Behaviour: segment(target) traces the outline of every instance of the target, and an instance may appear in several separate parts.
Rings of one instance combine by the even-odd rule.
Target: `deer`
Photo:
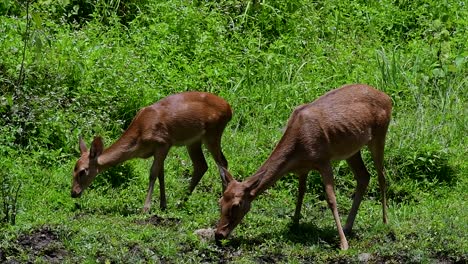
[[[152,195],[156,178],[159,180],[160,202],[160,209],[165,210],[167,206],[164,177],[164,162],[169,151],[172,146],[186,146],[190,158],[193,164],[193,169],[187,197],[191,194],[208,168],[202,149],[202,143],[206,146],[218,167],[227,168],[228,163],[221,149],[221,140],[224,129],[232,117],[232,111],[230,105],[222,98],[210,93],[190,91],[170,95],[151,105],[143,108],[138,112],[128,127],[117,141],[105,149],[102,138],[98,136],[93,139],[89,150],[81,136],[79,140],[80,157],[74,167],[71,193],[71,197],[76,198],[80,197],[84,190],[89,187],[97,175],[109,168],[134,158],[141,158],[146,159],[152,156],[154,160],[150,169],[149,184],[146,198],[144,203],[143,212],[149,212],[151,205]]]
[[[349,246],[345,235],[351,232],[357,212],[370,180],[370,175],[361,157],[361,149],[367,145],[372,157],[374,165],[377,171],[382,206],[383,222],[387,224],[386,183],[383,162],[385,139],[390,121],[392,108],[391,98],[383,92],[364,84],[351,84],[329,91],[313,102],[296,107],[288,121],[284,134],[268,158],[253,175],[240,182],[235,180],[226,168],[221,168],[221,176],[226,188],[219,202],[221,215],[215,229],[215,239],[217,243],[226,238],[250,210],[252,201],[287,173],[295,173],[298,177],[299,187],[295,211],[292,219],[294,224],[298,223],[301,217],[300,213],[306,188],[307,173],[313,169],[320,173],[325,190],[327,203],[332,212],[340,239],[340,248],[345,251]],[[334,177],[331,162],[336,160],[346,160],[352,171],[357,184],[352,205],[344,229],[341,225],[334,189]]]

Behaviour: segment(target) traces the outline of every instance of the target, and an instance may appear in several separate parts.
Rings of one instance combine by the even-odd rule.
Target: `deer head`
[[[221,217],[218,223],[215,233],[215,238],[217,242],[228,237],[231,232],[241,221],[251,208],[251,203],[256,196],[255,189],[261,181],[261,177],[256,178],[253,183],[248,181],[240,182],[236,181],[226,169],[222,168],[220,170],[223,183],[226,187],[225,191],[219,201],[221,212]]]
[[[81,155],[74,168],[71,195],[74,198],[80,197],[82,193],[92,182],[96,176],[99,172],[98,162],[98,158],[103,151],[104,145],[103,141],[101,137],[96,137],[92,143],[89,152],[85,143],[80,136],[79,143],[80,155]]]

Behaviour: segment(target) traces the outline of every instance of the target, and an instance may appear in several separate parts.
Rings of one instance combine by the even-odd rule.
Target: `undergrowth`
[[[237,1],[42,1],[2,1],[0,5],[0,143],[1,225],[0,262],[179,262],[357,262],[367,258],[371,262],[463,262],[467,260],[466,209],[467,164],[466,157],[468,54],[467,48],[468,11],[464,1]],[[186,203],[181,203],[189,182],[190,161],[184,148],[171,150],[166,163],[168,210],[164,212],[154,207],[151,216],[140,213],[146,191],[151,161],[134,160],[114,168],[99,176],[79,201],[70,199],[71,171],[78,155],[78,136],[89,140],[100,134],[109,145],[121,135],[139,109],[173,93],[190,90],[207,91],[223,96],[232,106],[234,115],[223,136],[223,149],[235,178],[240,180],[254,172],[268,156],[279,139],[290,114],[297,105],[310,102],[327,91],[348,83],[367,83],[391,95],[394,107],[386,144],[385,163],[388,182],[390,225],[380,224],[379,192],[372,163],[367,150],[362,154],[373,177],[356,221],[356,230],[350,238],[351,250],[337,253],[337,237],[332,217],[325,203],[321,180],[317,173],[311,173],[300,226],[290,226],[298,184],[295,176],[287,175],[261,196],[225,248],[200,240],[192,233],[196,229],[214,226],[219,216],[218,203],[222,189],[214,162],[206,154],[210,169]],[[346,162],[334,163],[338,202],[343,219],[349,209],[356,184]]]

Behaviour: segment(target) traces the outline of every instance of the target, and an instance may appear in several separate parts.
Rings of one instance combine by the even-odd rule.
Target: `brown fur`
[[[145,212],[150,210],[151,198],[155,181],[158,177],[160,185],[160,205],[161,209],[166,209],[166,201],[164,179],[164,161],[169,150],[173,146],[187,146],[194,170],[189,188],[189,194],[192,192],[207,169],[207,165],[200,145],[205,144],[219,167],[227,167],[227,162],[221,150],[221,138],[225,127],[232,117],[232,112],[229,104],[223,99],[213,94],[201,92],[185,92],[169,96],[139,111],[127,129],[119,139],[106,150],[100,137],[95,137],[89,152],[84,141],[80,138],[80,148],[81,156],[75,166],[71,193],[72,197],[79,197],[84,190],[91,184],[97,174],[108,168],[133,158],[148,158],[153,156],[154,160],[151,170],[148,191],[144,207]]]
[[[306,181],[307,173],[311,170],[316,170],[320,172],[326,191],[328,204],[332,211],[340,237],[341,249],[348,249],[348,243],[344,233],[351,231],[357,211],[368,184],[370,176],[361,158],[360,149],[367,145],[372,155],[377,172],[382,196],[383,216],[383,221],[387,223],[386,202],[385,191],[386,187],[383,166],[383,158],[385,139],[390,120],[392,106],[391,99],[386,94],[367,85],[359,84],[352,84],[330,91],[313,102],[296,108],[290,118],[283,136],[269,157],[254,175],[241,182],[235,181],[226,169],[222,171],[222,176],[227,187],[220,201],[221,211],[221,218],[217,227],[216,234],[217,240],[226,238],[242,219],[249,210],[251,202],[261,193],[272,185],[281,177],[287,173],[292,172],[297,174],[299,178],[299,193],[294,216],[294,221],[298,223],[304,194],[306,189]],[[358,183],[355,198],[344,229],[342,228],[337,208],[331,162],[344,159],[347,161],[353,172]]]

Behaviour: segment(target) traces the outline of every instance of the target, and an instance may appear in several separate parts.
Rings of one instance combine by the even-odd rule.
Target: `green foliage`
[[[93,187],[105,189],[114,188],[124,188],[130,185],[135,183],[137,176],[134,171],[135,171],[133,166],[128,162],[118,166],[113,167],[99,175],[93,183]]]
[[[20,1],[7,0],[4,0],[0,1],[0,15],[17,15],[21,13],[21,5]]]
[[[389,181],[390,185],[388,192],[388,196],[396,202],[411,201],[417,201],[421,199],[421,195],[425,193],[430,192],[442,186],[449,186],[455,183],[457,174],[449,163],[449,153],[438,145],[425,145],[420,148],[399,149],[398,153],[390,152],[387,156]]]
[[[16,225],[16,218],[18,211],[18,199],[21,187],[21,182],[18,178],[14,171],[13,166],[12,160],[0,159],[0,226],[6,224]],[[9,148],[9,153],[13,154],[15,152]],[[0,149],[3,151],[5,149]]]
[[[426,145],[424,148],[418,149],[412,149],[402,152],[407,155],[403,157],[396,157],[394,161],[389,161],[399,165],[397,169],[399,172],[396,178],[399,179],[406,177],[416,181],[425,181],[435,183],[441,182],[452,183],[453,181],[454,173],[451,169],[448,163],[449,157],[448,153],[436,147],[431,147]]]
[[[362,252],[370,252],[370,262],[464,262],[467,258],[466,218],[466,199],[462,199],[467,186],[466,157],[468,58],[466,47],[468,40],[468,10],[462,1],[239,1],[109,1],[73,0],[57,1],[40,0],[36,1],[0,1],[0,158],[4,197],[1,201],[17,213],[16,228],[3,227],[0,242],[0,261],[51,262],[54,254],[69,262],[300,262],[358,262]],[[214,163],[206,154],[210,169],[183,208],[176,207],[188,187],[189,159],[184,149],[171,151],[166,163],[167,212],[158,211],[156,201],[153,209],[158,215],[144,216],[138,215],[146,193],[150,161],[127,162],[100,175],[80,200],[71,200],[69,193],[72,167],[76,160],[79,134],[88,140],[101,134],[109,145],[121,135],[139,109],[173,93],[189,90],[208,91],[224,97],[235,111],[223,138],[223,148],[235,177],[241,179],[253,173],[273,150],[294,107],[313,100],[332,88],[355,82],[370,84],[392,96],[394,108],[386,145],[385,166],[387,170],[390,226],[380,225],[379,191],[372,162],[367,151],[362,153],[372,179],[356,223],[356,236],[349,237],[352,251],[336,253],[336,233],[332,217],[326,205],[320,175],[312,172],[308,178],[308,190],[299,227],[291,227],[289,218],[294,209],[298,178],[288,174],[257,200],[232,239],[223,248],[198,240],[192,231],[215,224],[219,215],[217,202],[221,189]],[[349,207],[356,183],[346,161],[334,163],[337,195],[342,218]],[[52,243],[31,253],[26,237],[51,239]],[[21,183],[18,201],[15,193]]]

